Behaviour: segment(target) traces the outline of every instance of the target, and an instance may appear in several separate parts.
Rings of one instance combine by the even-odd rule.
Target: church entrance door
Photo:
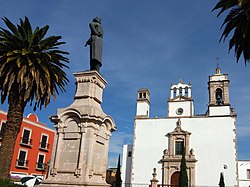
[[[180,172],[176,172],[172,174],[171,179],[171,187],[179,187],[179,182]]]

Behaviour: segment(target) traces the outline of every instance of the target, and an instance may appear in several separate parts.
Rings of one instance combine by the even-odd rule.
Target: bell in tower
[[[222,94],[222,90],[219,88],[217,88],[216,91],[216,105],[222,105],[223,103]]]

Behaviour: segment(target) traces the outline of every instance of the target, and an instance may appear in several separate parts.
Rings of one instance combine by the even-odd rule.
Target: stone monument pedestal
[[[50,170],[48,179],[42,182],[41,187],[76,187],[111,186],[106,183],[106,171],[108,156],[108,149],[111,133],[117,129],[112,118],[103,112],[101,107],[103,91],[107,83],[103,77],[96,71],[86,71],[84,72],[74,73],[76,80],[76,91],[73,103],[69,106],[58,110],[56,116],[51,116],[51,121],[53,122],[57,132],[54,144],[53,155],[51,162]]]

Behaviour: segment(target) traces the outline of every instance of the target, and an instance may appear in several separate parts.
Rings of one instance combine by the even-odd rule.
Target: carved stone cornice
[[[97,85],[101,88],[104,89],[106,84],[107,84],[107,81],[96,71],[86,71],[84,72],[80,72],[74,73],[74,75],[76,78],[76,84],[79,83],[89,82],[93,83]],[[94,73],[94,77],[93,75]]]

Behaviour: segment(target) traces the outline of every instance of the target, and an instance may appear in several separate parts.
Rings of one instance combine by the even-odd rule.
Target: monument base
[[[112,118],[103,112],[101,105],[103,91],[107,82],[98,71],[85,71],[73,74],[76,78],[76,92],[74,97],[74,101],[69,107],[57,109],[57,115],[50,117],[51,121],[54,122],[54,126],[57,132],[53,149],[53,156],[50,164],[50,168],[47,180],[43,181],[39,187],[106,187],[110,187],[110,185],[106,183],[106,172],[108,156],[108,149],[111,133],[117,129]]]

